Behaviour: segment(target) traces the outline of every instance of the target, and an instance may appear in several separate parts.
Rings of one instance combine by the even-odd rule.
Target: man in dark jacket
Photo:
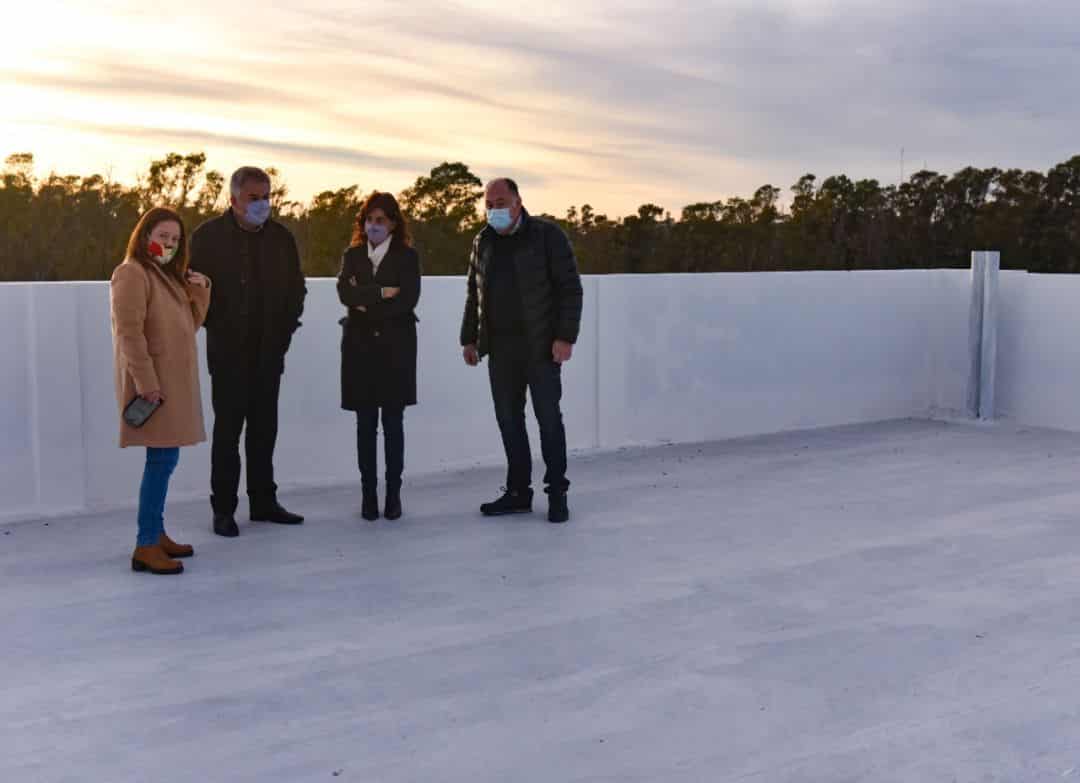
[[[561,365],[570,359],[579,331],[584,295],[573,252],[567,237],[556,224],[530,216],[524,208],[516,182],[503,178],[489,183],[485,194],[488,224],[475,238],[468,272],[467,295],[460,339],[466,364],[476,367],[486,355],[495,410],[508,463],[506,489],[502,497],[481,507],[482,513],[489,516],[531,512],[533,499],[531,454],[525,421],[526,390],[530,393],[540,430],[542,452],[546,467],[545,482],[549,500],[549,522],[568,522],[567,444],[561,409]]]
[[[199,226],[191,237],[191,267],[212,279],[212,297],[206,321],[208,366],[211,375],[214,416],[211,481],[215,533],[234,538],[239,532],[235,519],[240,479],[239,439],[246,424],[245,449],[251,520],[299,525],[304,519],[285,510],[278,502],[273,465],[278,423],[278,401],[285,356],[303,310],[306,288],[295,240],[287,227],[270,218],[270,177],[261,169],[245,166],[234,173],[230,182],[231,206],[226,213]]]

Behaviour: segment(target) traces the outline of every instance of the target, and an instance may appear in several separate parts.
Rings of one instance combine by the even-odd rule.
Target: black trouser
[[[357,447],[358,463],[363,487],[368,491],[373,491],[377,485],[377,435],[380,412],[384,437],[385,465],[385,480],[387,489],[395,491],[400,489],[404,464],[404,429],[403,424],[404,406],[389,406],[377,407],[374,406],[357,411]]]
[[[562,394],[560,365],[551,360],[538,360],[532,355],[527,339],[523,337],[493,337],[488,364],[493,401],[508,464],[506,487],[511,491],[520,491],[530,488],[532,481],[532,459],[525,419],[526,391],[530,396],[541,434],[541,448],[546,467],[544,482],[550,491],[565,492],[569,486],[566,476],[567,466],[566,438],[560,403]]]
[[[278,429],[278,406],[281,377],[279,373],[251,371],[247,373],[217,372],[212,377],[212,401],[215,417],[213,431],[211,481],[211,503],[215,512],[233,514],[237,508],[241,465],[239,446],[241,431],[245,433],[245,454],[247,473],[247,492],[252,509],[276,503],[277,486],[274,481],[273,457]]]

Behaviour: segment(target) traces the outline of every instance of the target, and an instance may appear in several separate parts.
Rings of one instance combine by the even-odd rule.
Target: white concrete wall
[[[30,362],[35,353],[31,330],[34,321],[31,305],[32,288],[28,285],[12,285],[0,287],[0,402],[2,409],[0,445],[0,505],[10,511],[31,510],[37,506],[37,474],[35,390],[30,386],[34,375]]]
[[[1069,275],[1040,275],[1014,271],[1001,273],[999,288],[998,354],[996,396],[997,414],[1025,424],[1080,431],[1080,351],[1077,344],[1080,327],[1080,278]]]
[[[600,351],[597,359],[601,376],[600,443],[605,447],[636,443],[693,441],[929,414],[933,409],[957,410],[961,407],[967,362],[967,286],[964,272],[919,270],[894,272],[842,272],[620,277],[603,280],[600,296]]]
[[[926,323],[928,346],[929,407],[932,415],[961,416],[964,412],[970,364],[969,306],[971,294],[971,274],[969,270],[946,269],[942,270],[927,270],[927,293],[923,303],[921,319]]]
[[[968,273],[963,270],[916,270],[891,272],[696,275],[587,278],[582,338],[564,376],[564,409],[572,449],[583,450],[672,441],[693,441],[962,410],[967,367]],[[133,506],[144,452],[116,448],[118,424],[113,391],[107,284],[0,284],[0,521],[77,510]],[[420,308],[420,405],[407,412],[407,471],[413,475],[473,464],[498,464],[503,460],[484,368],[465,368],[457,341],[464,287],[460,278],[425,278]],[[287,360],[276,466],[283,487],[330,485],[356,481],[353,419],[339,408],[339,306],[332,280],[310,280],[306,314]],[[209,448],[205,445],[185,450],[171,489],[172,498],[202,497],[208,493]],[[209,379],[203,374],[204,405],[210,427]]]

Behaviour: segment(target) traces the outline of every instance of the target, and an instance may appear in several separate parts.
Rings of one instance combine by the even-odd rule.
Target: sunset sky
[[[253,3],[186,1],[167,12],[147,2],[2,2],[0,62],[0,159],[14,152],[34,152],[39,174],[108,172],[126,182],[166,152],[206,151],[210,166],[227,172],[244,163],[279,167],[297,199],[349,184],[398,191],[443,160],[463,160],[482,178],[506,173],[520,178],[529,206],[556,214],[585,201],[614,217],[651,201],[676,212],[689,202],[750,194],[766,181],[786,190],[803,172],[872,176],[890,184],[900,177],[900,147],[906,148],[907,174],[923,165],[948,173],[967,164],[1045,168],[1080,152],[1080,104],[1074,84],[1080,61],[1080,12],[1074,0],[1013,1],[981,0],[847,2],[823,0],[733,0],[722,2],[615,0],[546,0],[532,4],[488,1],[371,3],[318,0]]]

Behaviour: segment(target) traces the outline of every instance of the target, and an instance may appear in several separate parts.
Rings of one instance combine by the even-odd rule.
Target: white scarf
[[[373,268],[373,274],[377,274],[379,267],[387,253],[390,247],[393,237],[390,236],[381,244],[377,247],[373,247],[369,241],[368,246],[368,256]]]

